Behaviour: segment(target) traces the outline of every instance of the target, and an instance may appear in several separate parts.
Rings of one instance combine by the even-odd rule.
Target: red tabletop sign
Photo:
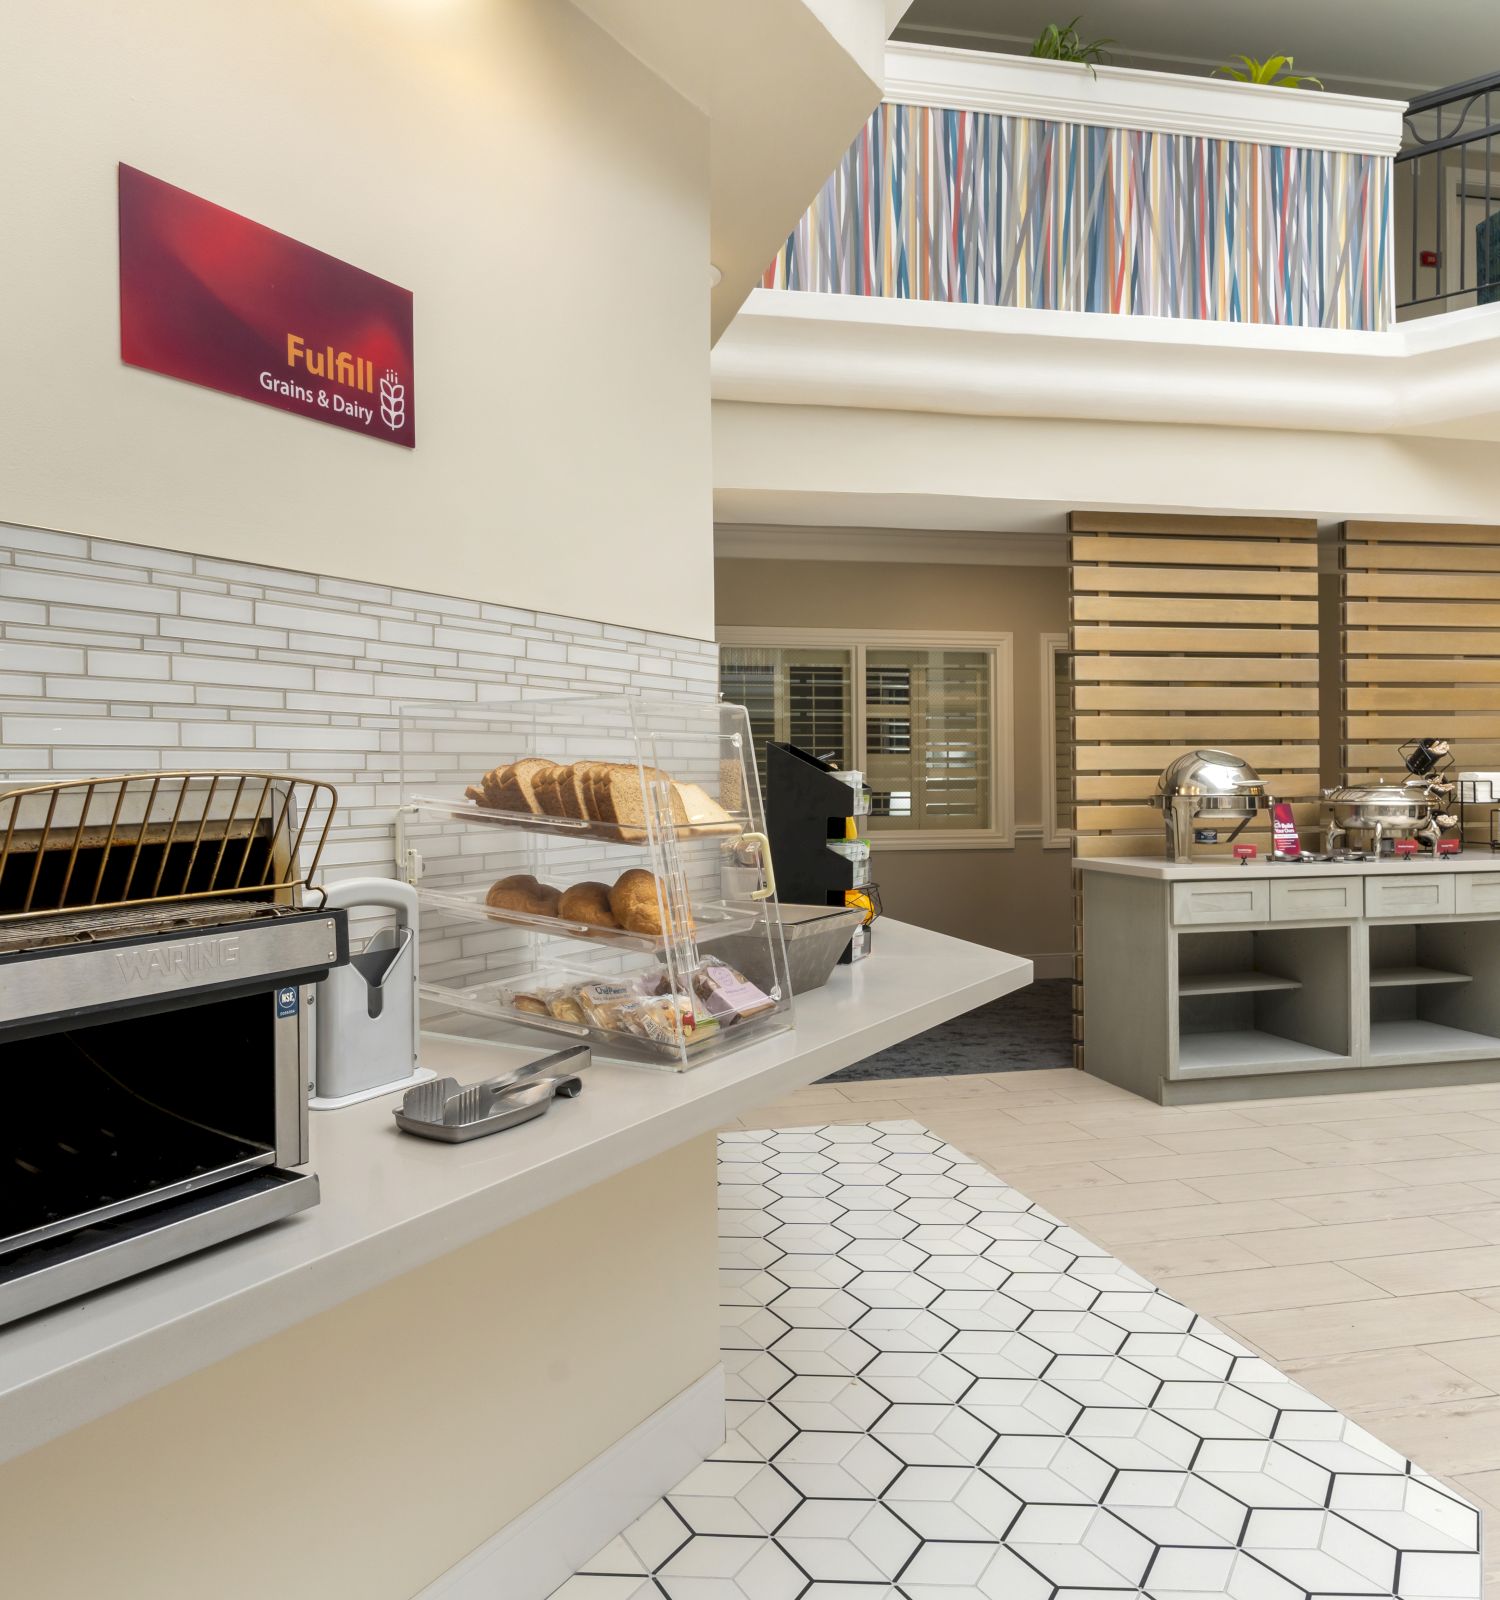
[[[122,163],[119,167],[121,357],[126,363],[406,446],[415,446],[412,292]]]

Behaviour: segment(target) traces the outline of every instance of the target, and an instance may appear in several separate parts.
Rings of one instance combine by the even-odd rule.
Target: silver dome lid
[[[1158,782],[1158,795],[1164,799],[1178,797],[1220,799],[1239,798],[1269,800],[1269,793],[1263,781],[1246,760],[1232,753],[1213,749],[1197,749],[1183,754],[1168,765]]]

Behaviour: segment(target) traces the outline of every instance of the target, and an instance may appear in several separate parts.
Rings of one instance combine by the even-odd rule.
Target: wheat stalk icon
[[[380,380],[380,399],[382,420],[393,431],[399,431],[405,421],[405,390],[395,370],[389,368]]]

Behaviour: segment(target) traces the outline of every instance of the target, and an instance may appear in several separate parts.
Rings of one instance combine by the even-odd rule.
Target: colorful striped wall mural
[[[888,103],[878,109],[764,275],[765,287],[1035,308],[1357,329],[1383,329],[1393,318],[1390,268],[1391,166],[1390,158]]]

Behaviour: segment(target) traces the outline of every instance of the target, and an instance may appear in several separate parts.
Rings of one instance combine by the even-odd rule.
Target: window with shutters
[[[1046,634],[1040,640],[1041,727],[1043,750],[1042,781],[1042,823],[1044,848],[1070,848],[1073,840],[1073,803],[1074,753],[1071,700],[1072,662],[1068,634]]]
[[[764,779],[766,743],[788,740],[841,768],[862,770],[872,795],[870,836],[918,849],[1010,844],[1013,834],[1011,735],[1011,636],[980,637],[747,629],[726,629],[720,639],[720,684],[723,698],[748,706],[759,771]]]

